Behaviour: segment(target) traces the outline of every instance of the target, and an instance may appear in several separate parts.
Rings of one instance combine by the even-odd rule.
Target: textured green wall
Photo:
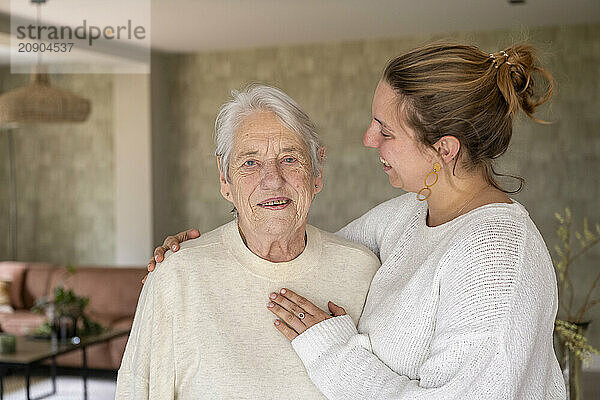
[[[266,82],[282,88],[300,103],[316,123],[327,146],[328,159],[325,171],[325,188],[312,205],[310,222],[326,230],[336,230],[377,204],[402,193],[390,186],[374,150],[362,147],[362,135],[369,123],[372,94],[386,61],[397,54],[439,36],[430,36],[336,44],[295,46],[239,51],[167,56],[160,59],[162,77],[154,77],[160,84],[160,109],[154,108],[154,128],[160,127],[160,132],[154,132],[154,185],[155,239],[157,243],[167,234],[193,225],[206,232],[230,219],[230,206],[219,194],[212,138],[214,120],[219,106],[227,99],[230,90],[252,81]],[[544,62],[556,78],[558,86],[551,104],[543,109],[540,116],[556,122],[551,125],[539,125],[525,119],[517,121],[511,149],[498,164],[500,172],[521,174],[527,182],[524,192],[513,197],[526,206],[550,247],[554,244],[555,212],[570,204],[576,217],[589,216],[592,221],[600,221],[599,195],[600,143],[598,110],[600,105],[600,25],[533,29],[527,33],[528,40],[542,49]],[[447,36],[477,44],[487,51],[497,51],[525,36],[522,32],[501,31],[497,32],[451,34]],[[599,268],[600,251],[582,261],[575,282],[578,288],[590,284],[590,279]],[[595,344],[600,345],[600,322],[591,325]],[[600,307],[595,310],[593,318],[600,320]]]
[[[110,264],[114,262],[114,203],[112,115],[112,77],[108,75],[55,75],[51,76],[51,82],[57,86],[72,91],[89,99],[92,104],[92,111],[87,122],[75,124],[23,124],[14,131],[16,162],[18,214],[18,260],[82,264]],[[0,260],[10,259],[8,235],[8,209],[9,205],[7,136],[0,130],[0,176],[3,183],[0,188]],[[1,68],[0,73],[0,91],[4,92],[27,84],[30,77],[20,74],[10,74],[10,68]]]

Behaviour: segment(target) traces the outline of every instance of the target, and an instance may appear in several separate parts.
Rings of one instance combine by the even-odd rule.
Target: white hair
[[[270,86],[259,84],[252,84],[239,91],[235,90],[231,92],[232,98],[221,107],[215,122],[215,137],[216,147],[215,154],[221,158],[221,166],[227,182],[229,182],[229,163],[230,153],[233,147],[235,131],[245,118],[256,112],[272,112],[282,124],[300,137],[306,145],[309,151],[313,174],[319,176],[323,166],[323,158],[320,153],[322,146],[314,124],[307,115],[294,100],[281,90]]]

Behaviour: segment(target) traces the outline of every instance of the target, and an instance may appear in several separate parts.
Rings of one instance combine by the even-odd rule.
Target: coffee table
[[[34,400],[43,398],[52,395],[56,393],[56,356],[78,350],[82,350],[82,362],[81,375],[84,387],[84,399],[87,400],[87,378],[88,372],[86,351],[86,347],[96,344],[109,341],[117,337],[128,335],[130,331],[129,329],[120,329],[116,330],[109,330],[97,335],[93,335],[82,337],[77,340],[65,342],[55,339],[34,339],[23,336],[17,336],[16,341],[16,352],[12,354],[0,354],[0,400],[2,400],[4,392],[3,381],[8,369],[13,368],[26,368],[26,386],[27,400]],[[46,394],[41,395],[34,399],[30,398],[30,381],[31,367],[36,364],[45,360],[51,360],[52,391]]]

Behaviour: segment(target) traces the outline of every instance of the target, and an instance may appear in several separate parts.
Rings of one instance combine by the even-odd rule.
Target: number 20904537
[[[51,52],[57,52],[62,53],[71,52],[71,51],[75,43],[26,43],[22,42],[18,44],[18,52],[23,53]]]

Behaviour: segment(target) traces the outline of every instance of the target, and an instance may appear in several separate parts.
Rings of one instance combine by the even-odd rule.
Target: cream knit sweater
[[[314,326],[291,342],[316,386],[330,399],[462,399],[565,399],[565,389],[552,343],[553,325],[557,309],[557,287],[551,260],[542,238],[521,204],[492,204],[481,207],[438,227],[426,226],[427,204],[409,193],[378,206],[340,231],[342,236],[366,245],[381,258],[382,265],[375,276],[357,329],[351,315],[332,318]]]
[[[174,254],[169,251],[166,258],[148,278],[141,293],[132,329],[118,375],[116,399],[187,399],[191,400],[206,399],[320,399],[324,398],[310,380],[289,342],[272,324],[276,317],[266,307],[269,293],[285,286],[307,296],[322,308],[327,309],[327,300],[336,299],[356,321],[362,310],[371,280],[380,262],[367,248],[307,225],[307,245],[303,252],[291,262],[272,263],[258,257],[248,250],[240,238],[235,220],[195,239],[181,244],[181,250]]]

